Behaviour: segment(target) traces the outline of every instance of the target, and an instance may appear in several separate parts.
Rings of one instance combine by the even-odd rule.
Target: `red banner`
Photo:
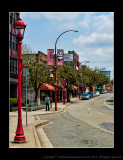
[[[57,65],[64,65],[64,50],[62,49],[57,49]]]
[[[54,65],[54,49],[47,49],[47,65]]]

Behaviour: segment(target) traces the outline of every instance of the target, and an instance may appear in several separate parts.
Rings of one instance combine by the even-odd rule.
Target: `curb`
[[[69,106],[71,104],[77,102],[75,101],[76,102],[71,102],[67,104],[65,104],[67,105],[62,108],[60,109],[62,110],[49,112],[42,113],[40,114],[41,113],[33,114],[33,116],[36,116],[49,114],[56,114],[64,111],[65,109],[65,107]]]
[[[33,132],[35,140],[35,141],[37,148],[42,148],[42,145],[41,145],[39,133],[37,133],[37,127],[40,127],[47,124],[48,123],[50,122],[48,120],[44,120],[44,122],[37,122],[39,123],[36,122],[34,123],[32,127],[33,127]]]
[[[49,122],[48,120],[44,120],[44,122],[40,122],[39,120],[39,122],[35,122],[33,125],[33,134],[34,132],[35,141],[37,148],[53,148],[53,146],[50,141],[43,129],[44,126],[52,124],[54,122]],[[51,114],[56,114],[62,112],[64,112],[65,108],[66,107],[75,102],[71,102],[71,103],[66,104],[66,106],[65,106],[59,111],[51,112],[49,113],[47,112],[43,114],[34,114],[33,116]]]
[[[40,144],[41,144],[41,148],[54,148],[46,134],[43,129],[44,126],[54,123],[52,122],[48,122],[42,126],[41,124],[41,126],[39,125],[35,127],[36,129],[36,130]],[[43,137],[43,138],[42,139],[42,137]]]

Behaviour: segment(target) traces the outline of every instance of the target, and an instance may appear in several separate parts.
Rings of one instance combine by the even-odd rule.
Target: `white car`
[[[100,95],[99,91],[96,91],[95,93],[98,97]]]

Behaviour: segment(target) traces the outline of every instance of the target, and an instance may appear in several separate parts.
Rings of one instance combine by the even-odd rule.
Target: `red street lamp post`
[[[78,30],[68,30],[66,31],[61,34],[60,34],[56,40],[55,45],[55,64],[54,68],[55,76],[55,111],[57,111],[57,84],[56,86],[57,82],[57,74],[56,76],[57,72],[57,64],[56,51],[56,46],[57,42],[61,35],[67,32],[71,31],[78,32]]]
[[[26,138],[25,138],[23,129],[22,124],[21,108],[21,72],[22,64],[21,53],[21,49],[22,39],[23,39],[26,26],[22,20],[22,19],[19,18],[13,25],[13,27],[15,31],[16,36],[18,41],[18,123],[16,133],[16,135],[14,139],[15,142],[22,142],[26,140]]]

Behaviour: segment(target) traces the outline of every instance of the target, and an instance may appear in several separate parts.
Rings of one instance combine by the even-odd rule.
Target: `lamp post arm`
[[[65,31],[59,35],[57,39],[56,38],[55,47],[55,66],[56,64],[56,46],[57,42],[61,35],[62,35],[67,32],[71,31],[78,32],[77,30],[69,30]]]
[[[56,40],[55,44],[55,48],[56,50],[56,46],[57,42],[61,35],[67,32],[71,31],[78,32],[75,30],[68,30],[66,31],[59,35],[59,36]]]
[[[57,42],[61,35],[62,35],[67,32],[71,31],[78,32],[77,30],[68,30],[60,34],[56,40],[55,45],[55,65],[54,69],[55,73],[55,83],[57,83],[57,78],[56,74],[57,66],[56,68],[57,63],[56,52],[56,46]],[[57,86],[55,86],[55,111],[57,111]]]

